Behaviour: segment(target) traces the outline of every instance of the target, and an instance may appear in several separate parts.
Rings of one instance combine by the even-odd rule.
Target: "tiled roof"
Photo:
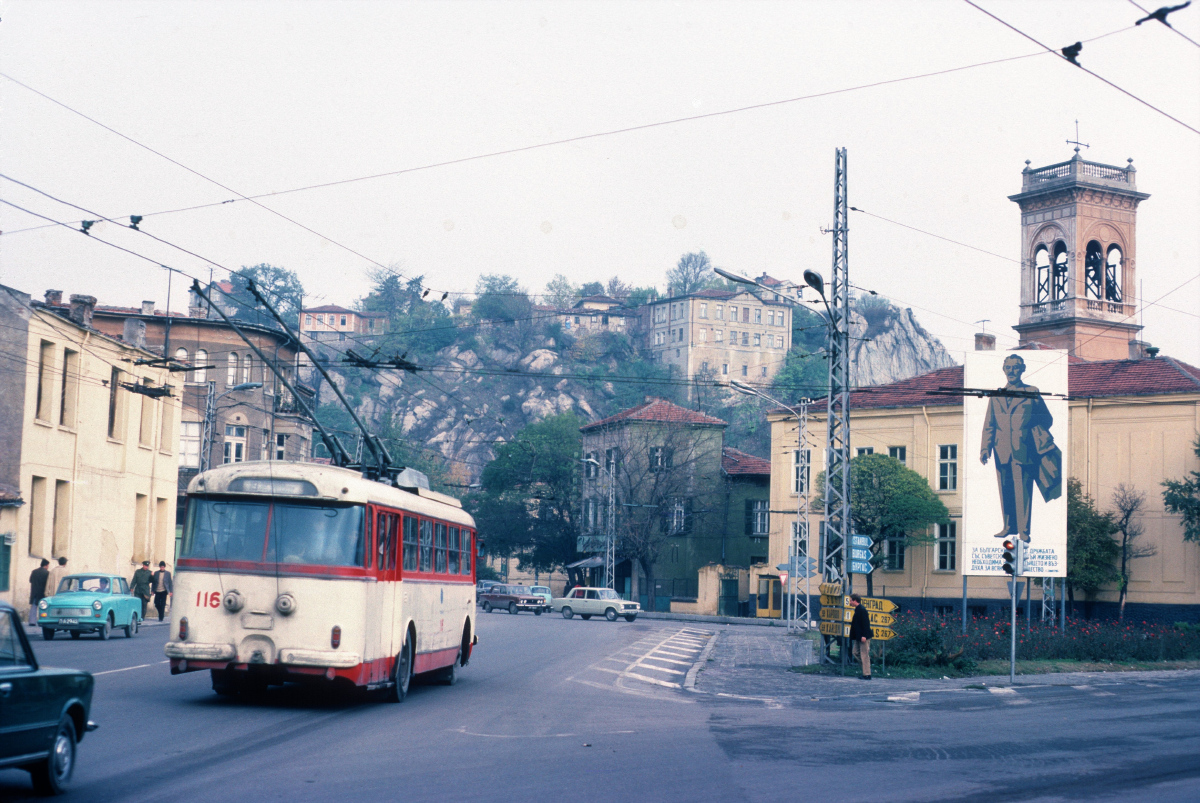
[[[768,460],[754,456],[730,447],[722,447],[722,471],[729,476],[769,476],[771,472],[771,465]]]
[[[320,307],[306,308],[302,310],[305,313],[322,313],[331,312],[335,313],[358,314],[354,311],[337,305],[325,305]]]
[[[687,295],[698,297],[707,298],[728,299],[738,294],[738,292],[725,290],[714,288],[707,288]],[[660,299],[660,301],[667,301],[675,299]]]
[[[1068,364],[1068,391],[1071,399],[1159,395],[1191,392],[1200,394],[1200,369],[1169,357],[1161,357],[1156,359],[1088,361],[1071,358]],[[929,391],[963,387],[963,366],[954,366],[885,385],[852,391],[850,397],[850,409],[867,409],[961,405],[962,395],[930,395]],[[810,408],[810,412],[825,410],[825,401],[821,400]],[[781,409],[773,412],[787,412]]]
[[[581,427],[582,432],[596,429],[611,424],[624,421],[639,421],[725,427],[728,423],[721,419],[679,406],[664,399],[651,397],[644,403],[611,416]]]

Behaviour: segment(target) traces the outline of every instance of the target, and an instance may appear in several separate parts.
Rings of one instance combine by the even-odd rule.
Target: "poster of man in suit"
[[[968,353],[964,368],[964,437],[963,570],[966,575],[1004,576],[1002,556],[1004,540],[1024,541],[1026,576],[1061,577],[1066,574],[1066,509],[1064,469],[1067,465],[1067,353],[1054,350],[1024,350],[1009,352],[981,351]]]

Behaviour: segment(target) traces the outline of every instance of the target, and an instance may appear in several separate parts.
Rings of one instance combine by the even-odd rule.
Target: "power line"
[[[1190,43],[1195,46],[1200,47],[1200,43],[1197,42],[1189,37],[1181,31],[1164,21],[1164,23],[1168,29],[1180,36]],[[1151,13],[1148,10],[1133,0],[1129,0],[1129,2],[1145,14],[1149,15]]]
[[[882,216],[863,209],[851,206],[851,210],[925,235],[1002,259],[1020,264],[1020,260],[1015,259],[968,244],[903,223]]]
[[[1067,57],[1058,50],[1050,47],[983,8],[971,0],[963,1],[1000,23],[1011,30],[1028,39],[1051,53],[1068,62],[1111,87],[1167,118],[1195,133],[1200,135],[1200,130],[1186,123],[1140,97]]]

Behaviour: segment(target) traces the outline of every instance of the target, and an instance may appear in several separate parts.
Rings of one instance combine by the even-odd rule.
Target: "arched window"
[[[185,364],[188,362],[189,353],[186,348],[181,347],[176,349],[174,356],[174,362]],[[191,376],[193,372],[189,372],[185,374],[185,382],[193,382],[195,377]]]
[[[1066,299],[1068,290],[1068,255],[1066,246],[1064,242],[1060,241],[1055,244],[1054,249],[1051,296],[1056,300]]]
[[[1104,296],[1106,300],[1118,303],[1122,301],[1121,285],[1122,281],[1122,267],[1123,257],[1120,247],[1115,244],[1109,247],[1107,255],[1105,278],[1105,285]]]
[[[1036,303],[1046,302],[1050,297],[1050,270],[1049,253],[1046,245],[1041,245],[1036,250],[1034,260],[1036,276]]]
[[[202,349],[198,349],[196,353],[195,365],[199,366],[192,373],[194,383],[205,383],[207,380],[207,370],[202,366],[206,366],[208,361],[208,354],[206,350]]]
[[[1102,299],[1102,287],[1104,270],[1102,245],[1097,241],[1092,240],[1087,245],[1085,259],[1085,294],[1088,299]]]
[[[244,355],[243,359],[242,382],[247,383],[252,381],[252,369],[253,359],[250,353]]]
[[[238,376],[239,360],[238,355],[234,352],[230,352],[227,358],[227,374],[226,381],[227,387],[232,387],[238,383]]]

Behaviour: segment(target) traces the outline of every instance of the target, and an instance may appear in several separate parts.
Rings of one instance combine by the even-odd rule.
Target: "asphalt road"
[[[767,700],[706,693],[682,689],[687,672],[720,627],[659,620],[633,623],[496,614],[479,616],[480,645],[455,687],[418,684],[400,706],[284,688],[248,700],[219,698],[211,692],[207,672],[170,677],[162,652],[166,628],[148,626],[134,639],[33,642],[42,663],[85,668],[96,674],[97,687],[92,717],[101,727],[82,742],[70,801],[389,800],[663,801],[860,800],[1154,800],[1158,803],[1200,799],[1200,677],[1187,675],[1165,684],[1105,676],[1102,682],[906,695],[847,683],[845,694],[807,696],[804,676],[790,675],[796,686]],[[0,770],[0,800],[23,800],[33,796],[26,773]]]

